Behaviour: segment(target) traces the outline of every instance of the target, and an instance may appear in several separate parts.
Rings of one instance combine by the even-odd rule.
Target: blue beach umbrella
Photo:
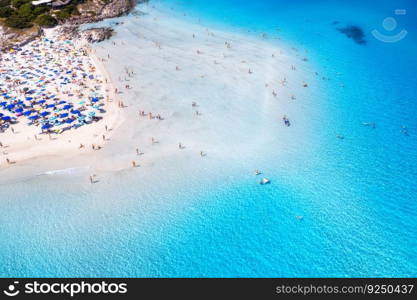
[[[70,104],[66,105],[62,108],[66,110],[67,110],[71,108],[72,106],[73,105],[68,105]]]
[[[46,123],[46,124],[42,126],[42,130],[48,129],[52,127],[51,126],[49,123]]]
[[[69,124],[75,121],[72,119],[67,119],[65,122]]]
[[[43,118],[44,117],[50,114],[49,112],[45,111],[40,114]]]
[[[19,113],[23,112],[23,108],[19,107],[21,108],[16,109],[15,112]]]
[[[29,116],[33,111],[28,111],[24,112],[25,117],[26,116]]]
[[[11,117],[9,116],[3,116],[2,119],[4,121],[10,121],[11,119]]]
[[[65,118],[69,116],[69,114],[68,113],[64,113],[59,116],[61,118]]]
[[[39,116],[35,115],[28,118],[31,120],[35,120],[39,118]]]

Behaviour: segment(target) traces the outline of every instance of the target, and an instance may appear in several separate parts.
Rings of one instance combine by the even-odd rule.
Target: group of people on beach
[[[105,113],[103,101],[104,97],[103,82],[87,54],[85,48],[75,46],[72,41],[56,39],[54,40],[44,37],[36,40],[21,48],[17,47],[0,54],[0,132],[4,132],[18,122],[26,122],[28,126],[38,126],[39,133],[58,134],[102,119],[101,114]]]

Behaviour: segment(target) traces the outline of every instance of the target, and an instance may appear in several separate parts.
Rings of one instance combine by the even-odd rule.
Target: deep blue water
[[[413,1],[309,1],[182,0],[157,1],[149,3],[163,9],[175,8],[170,12],[190,21],[255,35],[267,32],[271,43],[278,38],[295,47],[308,50],[309,58],[329,80],[323,83],[324,97],[310,100],[312,109],[320,108],[323,118],[311,120],[317,130],[308,139],[300,141],[305,153],[287,163],[267,157],[256,159],[263,171],[276,180],[264,188],[254,183],[252,174],[198,184],[198,180],[187,182],[161,174],[155,179],[165,183],[163,187],[133,188],[141,181],[124,174],[102,184],[100,190],[91,191],[91,187],[58,179],[49,182],[42,177],[28,183],[7,184],[0,189],[3,213],[0,219],[0,276],[225,276],[284,277],[349,276],[360,277],[383,276],[417,276],[417,121],[417,35],[417,4]],[[403,28],[409,32],[406,38],[396,43],[384,43],[374,38],[370,32],[374,29],[393,36]],[[367,44],[360,45],[337,30],[350,25],[361,27]],[[386,17],[396,17],[398,28],[388,33],[381,25]],[[407,9],[407,15],[394,15],[394,9]],[[376,127],[362,126],[363,122],[375,123]],[[236,166],[239,172],[248,166]],[[297,220],[294,216],[304,216],[303,221]],[[344,135],[344,140],[337,139],[336,135]],[[407,136],[402,127],[407,126]]]

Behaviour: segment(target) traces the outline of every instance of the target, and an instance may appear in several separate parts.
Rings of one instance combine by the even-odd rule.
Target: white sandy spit
[[[17,161],[16,165],[8,166],[9,170],[20,165],[21,171],[45,169],[46,171],[83,166],[88,167],[90,174],[103,174],[110,171],[130,169],[139,172],[145,169],[150,170],[160,161],[185,162],[189,164],[197,164],[202,160],[239,162],[244,159],[249,160],[266,149],[275,154],[291,155],[293,149],[288,149],[293,139],[313,129],[308,124],[309,97],[320,80],[308,59],[308,52],[287,47],[279,48],[269,41],[244,35],[213,30],[197,24],[193,24],[173,18],[154,9],[149,15],[123,18],[123,24],[115,27],[116,35],[110,40],[96,45],[91,56],[97,68],[114,86],[105,88],[110,92],[117,88],[118,95],[109,95],[113,102],[106,103],[107,112],[102,121],[79,129],[66,132],[53,141],[44,136],[41,141],[33,141],[34,132],[25,125],[16,128],[17,134],[6,133],[0,135],[4,144],[11,144],[7,151],[10,158]],[[90,151],[91,144],[102,145],[101,151]],[[291,122],[291,127],[284,126],[284,115]],[[77,149],[80,143],[88,145],[84,150]],[[106,133],[103,125],[107,123],[111,131]],[[47,159],[25,160],[30,158],[42,156]],[[119,101],[124,102],[125,108],[118,108]],[[103,141],[102,134],[109,136]]]

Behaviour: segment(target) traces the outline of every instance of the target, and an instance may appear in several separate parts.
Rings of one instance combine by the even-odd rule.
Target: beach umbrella
[[[41,116],[44,117],[50,114],[49,112],[45,111],[41,113]]]
[[[31,120],[35,120],[39,118],[39,116],[35,115],[28,118]]]
[[[1,101],[0,106],[6,106],[8,102],[2,102]]]
[[[59,116],[61,118],[65,118],[69,116],[69,114],[68,113],[64,113]]]
[[[49,104],[48,103],[47,108],[54,108],[55,106],[55,104]]]
[[[19,107],[21,108],[18,108],[14,111],[18,113],[19,113],[23,112],[23,108]]]
[[[67,110],[71,108],[72,106],[73,105],[68,105],[70,104],[66,105],[62,108],[66,110]]]
[[[95,98],[97,97],[94,98],[93,97],[91,101],[95,103],[99,101],[99,98]]]
[[[33,111],[28,111],[24,112],[25,117],[26,116],[29,116]]]
[[[76,114],[80,115],[82,113],[78,110],[74,110],[73,109],[72,114]]]
[[[33,100],[33,97],[26,97],[26,100],[29,101]]]
[[[10,121],[11,119],[11,117],[9,116],[3,116],[2,119],[4,121]]]
[[[46,124],[42,126],[42,130],[45,130],[51,128],[51,125],[48,123],[46,123]]]
[[[11,110],[9,109],[13,109],[15,106],[15,104],[10,104],[6,106],[6,109]]]
[[[57,104],[63,104],[67,102],[63,100],[62,100]]]
[[[65,122],[69,124],[75,121],[72,119],[67,119]]]
[[[42,104],[46,102],[46,100],[41,100],[36,103],[41,104]]]

